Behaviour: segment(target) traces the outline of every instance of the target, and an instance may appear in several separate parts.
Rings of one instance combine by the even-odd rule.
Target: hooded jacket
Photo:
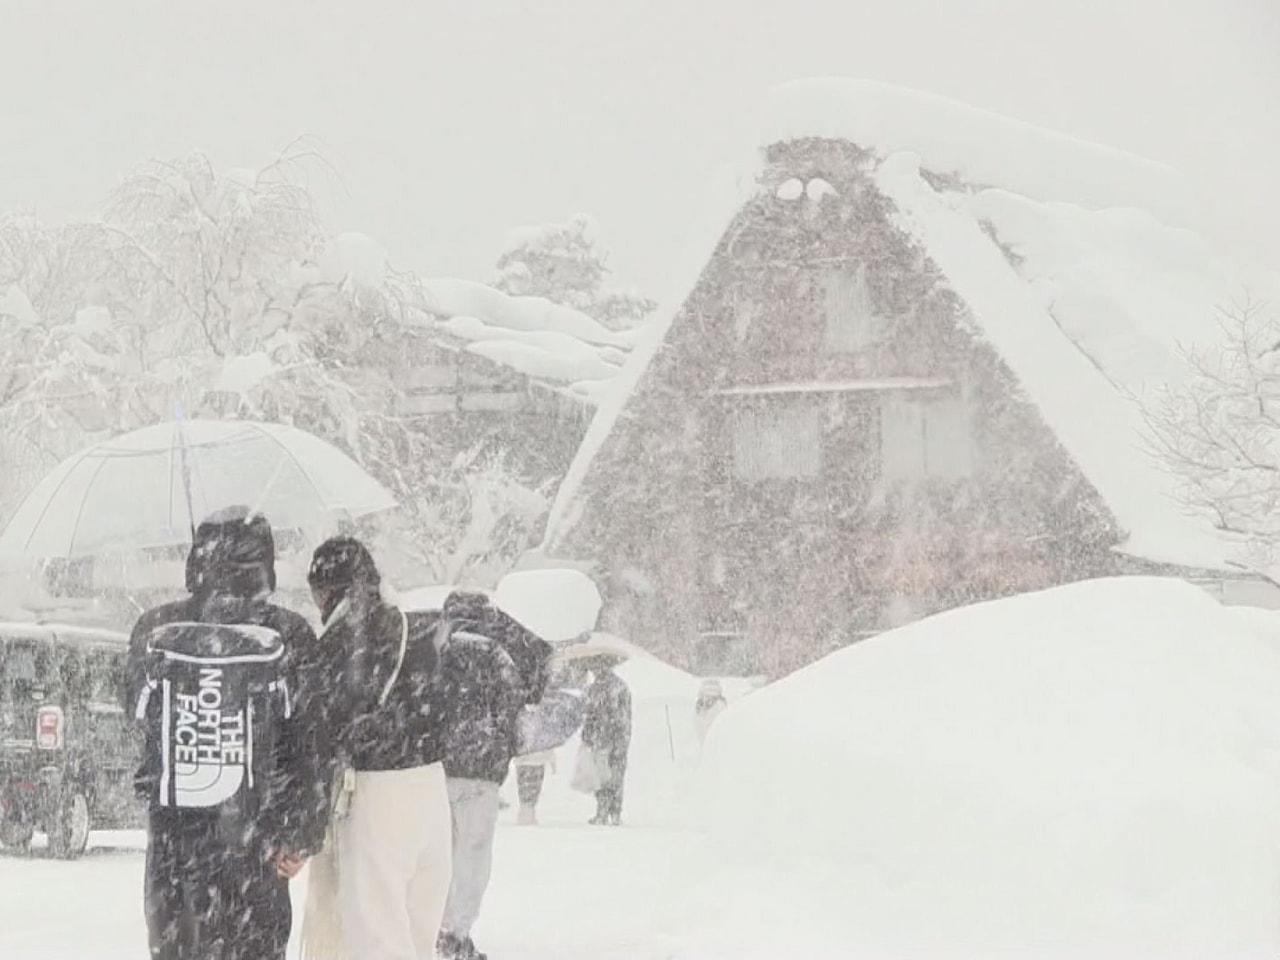
[[[263,553],[263,523],[245,522],[228,510],[200,525],[187,567],[190,597],[145,611],[132,630],[128,652],[125,715],[133,717],[145,680],[147,645],[157,627],[176,622],[268,626],[280,636],[285,651],[281,669],[293,691],[314,689],[323,680],[309,670],[309,655],[316,645],[314,633],[303,617],[269,602],[267,596],[274,579],[270,553]],[[290,718],[280,718],[275,759],[276,774],[257,831],[268,843],[306,854],[318,850],[323,841],[325,790],[317,749],[317,717],[307,709],[307,699],[297,698]],[[159,758],[145,755],[134,779],[141,795],[150,796]],[[201,814],[185,810],[178,815],[193,821]]]
[[[517,721],[525,702],[525,687],[514,662],[500,644],[484,636],[467,632],[455,632],[444,646],[441,655],[439,696],[445,721],[445,771],[450,778],[485,780],[500,784],[506,779],[516,747]]]

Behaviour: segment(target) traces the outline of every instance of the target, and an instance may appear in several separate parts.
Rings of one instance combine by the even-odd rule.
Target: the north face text
[[[196,694],[179,694],[176,698],[176,713],[173,737],[175,763],[199,765],[214,764],[226,766],[245,764],[245,718],[243,710],[226,713],[222,710],[223,696],[222,692],[223,672],[222,668],[202,667],[199,672],[199,680]]]

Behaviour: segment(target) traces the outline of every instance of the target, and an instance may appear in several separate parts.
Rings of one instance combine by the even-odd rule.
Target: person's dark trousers
[[[610,757],[611,777],[609,783],[596,793],[597,805],[597,814],[595,823],[619,825],[621,817],[626,773],[627,759],[625,755],[615,755]]]
[[[291,927],[292,913],[287,880],[279,877],[261,845],[228,844],[219,836],[215,823],[178,820],[162,811],[150,816],[145,877],[145,908],[151,960],[284,960]]]
[[[536,766],[517,766],[517,783],[519,802],[523,807],[535,807],[539,800],[545,777],[546,767],[541,765]]]

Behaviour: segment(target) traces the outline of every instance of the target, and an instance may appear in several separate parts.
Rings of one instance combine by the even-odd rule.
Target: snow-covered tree
[[[1209,512],[1223,530],[1239,533],[1270,551],[1280,544],[1280,311],[1247,298],[1220,309],[1221,345],[1214,349],[1199,349],[1186,352],[1191,374],[1186,384],[1171,388],[1147,412],[1151,448],[1181,480],[1188,506]]]
[[[480,563],[511,562],[524,546],[501,540],[532,535],[531,513],[545,509],[537,484],[495,458],[457,458],[477,440],[446,431],[421,431],[399,416],[407,349],[433,320],[415,278],[390,270],[385,253],[366,236],[327,234],[299,174],[312,155],[298,150],[260,171],[220,173],[203,155],[147,164],[125,179],[99,222],[47,229],[29,218],[0,219],[0,483],[5,515],[16,505],[16,497],[61,458],[100,438],[167,419],[179,403],[187,416],[260,419],[289,423],[317,434],[347,451],[395,494],[403,505],[395,520],[370,525],[389,550],[422,559],[406,576],[468,572]]]
[[[499,258],[494,285],[505,292],[517,296],[538,296],[585,312],[612,329],[625,329],[642,323],[656,308],[656,303],[636,292],[612,288],[608,283],[612,272],[608,264],[609,256],[596,238],[594,222],[587,216],[577,215],[566,223],[516,229],[508,236],[507,248]]]

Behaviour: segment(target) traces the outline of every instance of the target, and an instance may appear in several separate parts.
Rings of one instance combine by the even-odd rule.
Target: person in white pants
[[[512,658],[497,641],[471,631],[453,631],[441,651],[440,699],[447,704],[445,730],[445,765],[452,816],[453,871],[438,951],[449,960],[485,960],[485,955],[477,949],[471,936],[491,877],[494,842],[499,811],[499,788],[507,776],[516,745],[517,721],[526,699],[525,685]]]
[[[434,960],[452,873],[451,817],[443,761],[447,706],[438,700],[438,613],[405,613],[381,600],[379,574],[366,548],[353,538],[334,538],[318,547],[307,577],[324,622],[318,642],[335,682],[325,692],[336,743],[324,745],[336,783],[335,813],[325,851],[312,863],[301,952],[306,960]]]
[[[351,958],[385,958],[389,960],[434,958],[452,875],[449,801],[443,768],[439,763],[400,770],[357,772],[349,814],[337,824],[339,910],[345,943]]]

